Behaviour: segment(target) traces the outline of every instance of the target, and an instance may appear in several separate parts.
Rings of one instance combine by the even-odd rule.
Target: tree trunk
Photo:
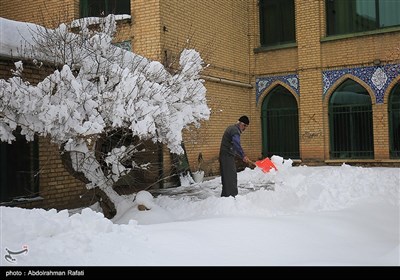
[[[107,194],[98,187],[96,187],[95,190],[95,195],[103,211],[104,216],[109,219],[112,219],[117,213],[117,211],[115,205],[107,195]]]
[[[98,187],[94,188],[95,196],[101,207],[103,211],[104,216],[109,219],[112,219],[116,215],[117,211],[115,205],[107,194],[102,190]],[[86,184],[90,183],[90,180],[85,176],[84,172],[76,171],[73,166],[71,156],[71,152],[64,150],[64,144],[60,148],[60,156],[63,164],[67,171],[76,179]]]

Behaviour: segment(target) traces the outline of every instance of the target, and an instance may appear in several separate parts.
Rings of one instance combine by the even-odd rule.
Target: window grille
[[[330,139],[330,159],[370,159],[374,157],[373,140],[372,106],[370,97],[367,91],[359,84],[349,79],[342,83],[332,95],[329,104],[329,117]]]
[[[272,90],[267,96],[263,102],[262,109],[262,124],[263,146],[263,157],[270,157],[273,155],[278,155],[284,158],[298,159],[300,158],[299,145],[299,134],[298,113],[297,102],[291,93],[283,87],[279,85]]]
[[[400,159],[400,84],[398,83],[393,89],[390,94],[388,115],[389,117],[389,128],[390,150],[390,157],[396,159]]]

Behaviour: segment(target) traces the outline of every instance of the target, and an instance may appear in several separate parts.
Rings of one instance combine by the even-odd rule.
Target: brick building
[[[400,166],[400,13],[400,2],[380,0],[372,1],[306,0],[231,0],[227,1],[195,0],[102,0],[26,1],[18,0],[10,1],[0,0],[0,16],[8,19],[30,22],[53,28],[60,14],[69,20],[83,17],[104,15],[109,13],[128,14],[132,16],[120,22],[116,43],[124,44],[136,53],[161,62],[167,66],[177,58],[182,47],[196,48],[209,66],[203,73],[209,106],[212,111],[211,117],[199,130],[192,128],[184,134],[185,145],[190,165],[194,166],[200,151],[204,157],[206,175],[219,175],[218,158],[220,138],[226,126],[235,122],[240,115],[247,114],[252,122],[242,137],[242,144],[249,157],[255,160],[266,156],[277,155],[308,165],[339,164],[343,163]],[[38,139],[38,152],[40,171],[40,182],[35,191],[44,199],[29,203],[29,207],[71,207],[73,201],[83,203],[81,196],[88,193],[82,184],[69,176],[58,160],[57,150],[45,139]],[[165,170],[170,165],[168,153],[164,150],[163,165]],[[4,143],[0,155],[1,166],[6,165]],[[6,77],[5,66],[7,59],[2,59],[1,78]],[[3,182],[2,192],[6,187]]]

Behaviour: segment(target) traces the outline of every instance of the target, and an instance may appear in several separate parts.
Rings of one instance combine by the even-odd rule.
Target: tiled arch
[[[325,106],[328,106],[329,100],[329,95],[333,94],[336,89],[336,87],[343,83],[345,81],[349,79],[360,85],[367,91],[370,96],[372,104],[376,104],[377,102],[376,96],[375,92],[371,89],[371,86],[365,83],[366,82],[357,77],[351,74],[345,74],[341,76],[331,85],[331,86],[328,90],[328,91],[324,93],[323,97],[326,98],[324,102]]]
[[[382,66],[375,66],[365,67],[351,68],[332,70],[323,71],[323,95],[325,95],[334,84],[343,76],[349,74],[354,76],[365,82],[371,88],[375,95],[377,104],[383,103],[386,90],[391,83],[400,73],[400,64],[389,64]]]
[[[290,75],[276,76],[264,77],[260,77],[256,79],[256,103],[258,103],[258,101],[264,90],[270,86],[272,84],[277,81],[287,85],[288,87],[292,88],[294,92],[298,95],[300,95],[299,82],[298,75],[296,74],[288,74]]]

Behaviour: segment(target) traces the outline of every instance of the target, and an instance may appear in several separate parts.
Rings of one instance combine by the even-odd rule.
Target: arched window
[[[329,102],[329,117],[330,139],[330,155],[331,159],[353,159],[374,158],[373,139],[372,106],[371,99],[366,89],[351,79],[346,79],[335,91],[331,96]]]
[[[398,82],[395,87],[391,91],[389,99],[389,109],[388,113],[389,117],[389,124],[390,158],[400,158],[400,85]]]
[[[287,89],[280,85],[278,85],[267,95],[262,104],[262,121],[263,151],[263,157],[270,157],[273,155],[278,155],[284,158],[298,159],[300,158],[299,147],[299,136],[298,109],[296,99]]]

